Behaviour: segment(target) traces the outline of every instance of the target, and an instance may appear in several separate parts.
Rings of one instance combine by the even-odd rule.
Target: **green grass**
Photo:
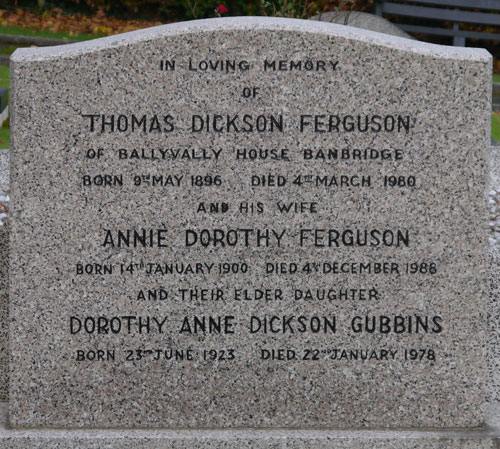
[[[497,141],[500,141],[500,114],[492,114],[492,127],[491,134],[493,138]]]
[[[10,69],[8,66],[4,66],[0,65],[0,87],[10,87]]]
[[[104,35],[79,34],[71,35],[68,33],[58,32],[54,32],[39,30],[31,30],[31,29],[18,26],[0,26],[0,33],[5,34],[32,36],[72,40],[80,40],[78,41],[94,39],[99,37],[103,37]]]
[[[8,128],[0,127],[0,149],[2,149],[9,148],[10,144],[10,129]]]
[[[500,83],[500,74],[493,74],[493,82],[498,83]]]
[[[15,46],[12,46],[0,45],[0,55],[9,55],[9,56],[19,47]]]

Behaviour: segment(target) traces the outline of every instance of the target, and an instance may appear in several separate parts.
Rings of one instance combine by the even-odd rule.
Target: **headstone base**
[[[184,449],[209,448],[246,449],[282,448],[293,449],[419,449],[500,449],[500,403],[487,406],[487,424],[481,429],[435,431],[431,430],[289,430],[133,430],[68,430],[48,429],[12,430],[7,428],[8,403],[0,403],[0,449],[119,449]]]

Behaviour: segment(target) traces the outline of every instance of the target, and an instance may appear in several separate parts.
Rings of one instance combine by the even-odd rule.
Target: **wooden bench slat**
[[[492,14],[477,12],[468,12],[457,10],[426,7],[410,5],[406,5],[388,2],[383,2],[383,13],[430,19],[469,23],[495,25],[500,25],[500,14]]]
[[[398,24],[399,27],[405,31],[434,35],[443,36],[449,36],[451,37],[456,36],[488,40],[500,40],[500,34],[498,33],[479,32],[475,31],[462,30],[456,31],[452,29],[449,29],[433,27],[415,25],[403,24]]]
[[[411,0],[415,3],[426,4],[430,4],[438,6],[443,6],[465,8],[471,8],[484,9],[495,10],[500,11],[500,0]]]

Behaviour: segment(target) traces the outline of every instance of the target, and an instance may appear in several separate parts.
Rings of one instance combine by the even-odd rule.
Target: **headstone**
[[[427,427],[475,427],[483,424],[484,343],[487,242],[485,187],[489,132],[491,56],[485,50],[440,47],[324,23],[256,18],[238,18],[171,25],[64,47],[19,50],[12,56],[13,102],[10,335],[10,422],[13,427],[324,428]]]

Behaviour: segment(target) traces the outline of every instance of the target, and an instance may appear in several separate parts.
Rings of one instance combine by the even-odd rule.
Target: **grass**
[[[10,128],[0,127],[0,149],[10,148]]]
[[[35,36],[61,39],[74,40],[78,40],[80,41],[93,39],[104,36],[104,34],[100,35],[82,34],[78,34],[70,35],[69,33],[59,32],[53,32],[41,30],[31,30],[31,29],[18,26],[0,26],[0,34],[11,34],[16,35]]]
[[[500,113],[492,113],[492,127],[491,134],[493,138],[497,141],[500,141]]]
[[[1,66],[0,64],[0,87],[10,87],[10,68],[7,66]]]
[[[500,74],[493,74],[493,82],[496,83],[500,83]]]
[[[0,55],[9,55],[9,56],[19,47],[15,46],[0,45]]]

